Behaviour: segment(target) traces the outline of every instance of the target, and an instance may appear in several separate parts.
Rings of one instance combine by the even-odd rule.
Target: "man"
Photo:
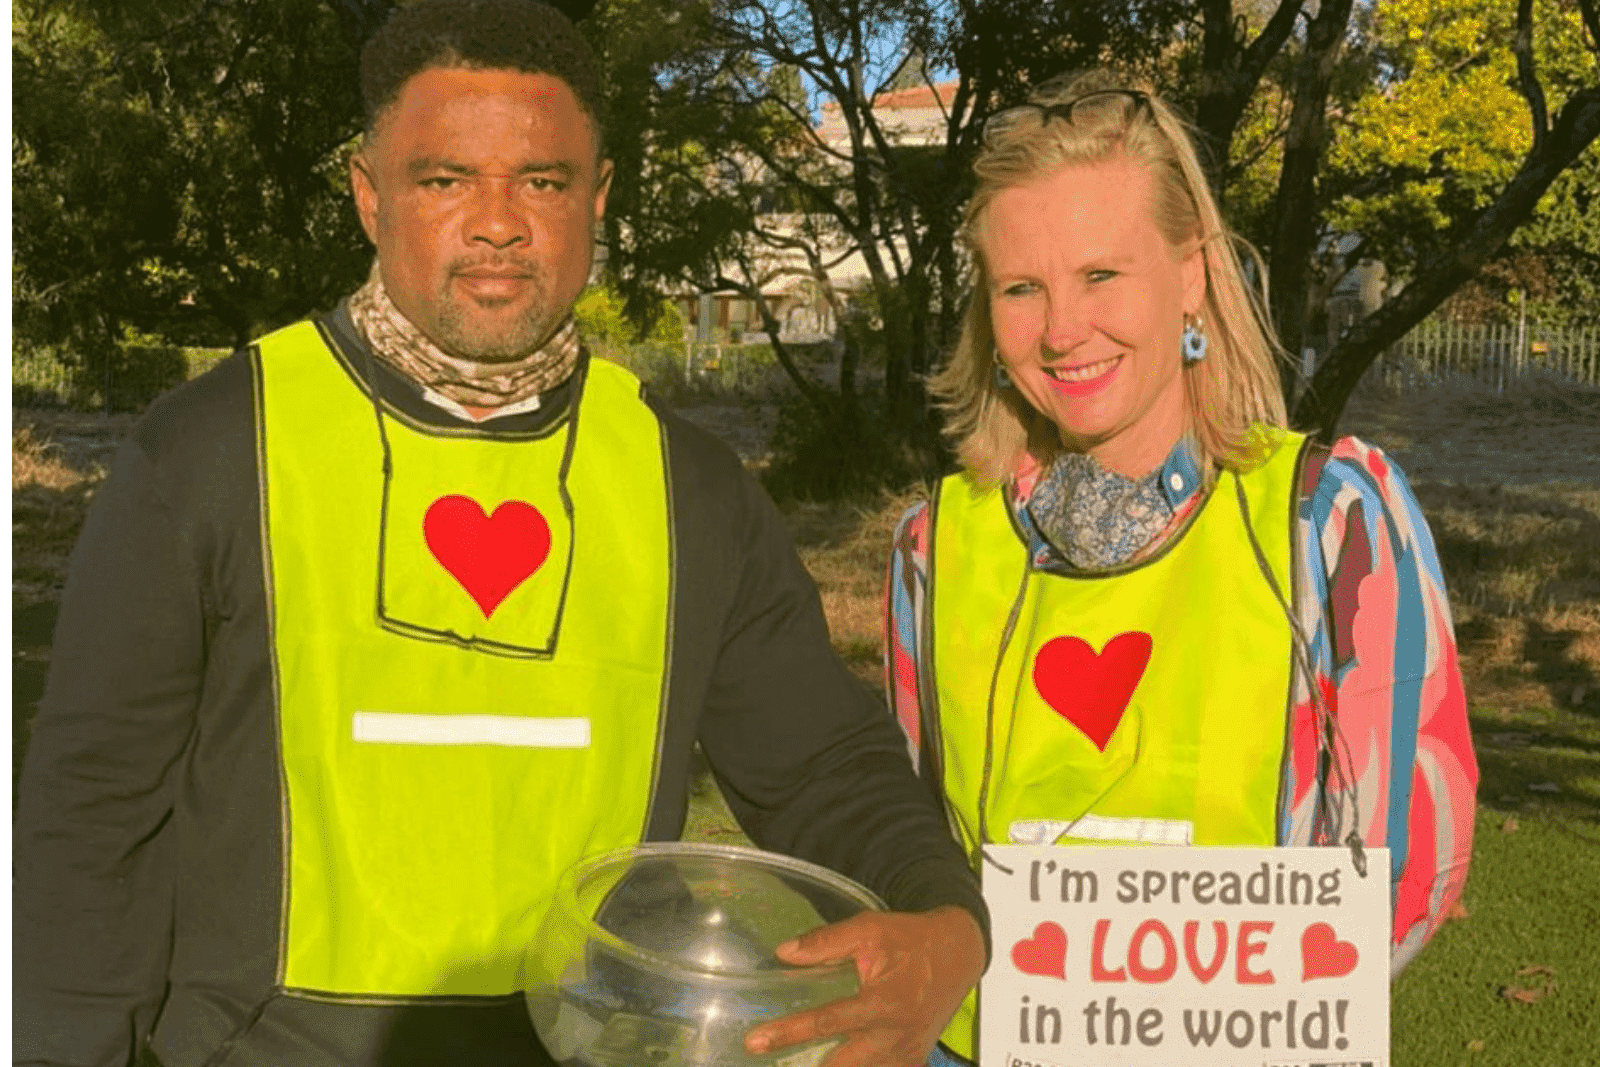
[[[145,1039],[164,1065],[548,1064],[522,1006],[523,958],[559,873],[582,856],[682,830],[692,743],[698,738],[742,823],[758,843],[840,869],[901,910],[822,928],[784,953],[792,963],[854,958],[864,983],[858,996],[753,1030],[752,1052],[841,1033],[835,1067],[917,1065],[983,966],[982,901],[931,797],[914,778],[896,729],[831,654],[817,598],[768,502],[725,447],[645,399],[630,375],[580,352],[571,321],[612,174],[601,154],[593,62],[568,21],[532,0],[428,0],[399,10],[362,53],[369,132],[351,170],[358,213],[379,254],[370,281],[330,316],[276,332],[151,408],[99,494],[73,560],[47,687],[24,772],[16,841],[15,1061],[32,1064],[125,1064]]]

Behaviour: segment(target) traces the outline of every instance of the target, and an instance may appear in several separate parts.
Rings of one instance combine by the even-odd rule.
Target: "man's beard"
[[[552,308],[544,281],[536,276],[528,280],[532,298],[526,311],[501,325],[491,327],[474,322],[472,310],[462,302],[446,299],[441,302],[435,325],[436,336],[431,338],[444,352],[458,359],[481,363],[513,363],[529,357],[547,342],[566,318],[568,308]],[[494,310],[494,302],[488,302],[488,309]]]

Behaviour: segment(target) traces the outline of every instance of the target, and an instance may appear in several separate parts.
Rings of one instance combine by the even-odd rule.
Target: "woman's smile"
[[[1091,363],[1074,366],[1047,365],[1042,368],[1051,381],[1051,388],[1063,395],[1076,398],[1089,395],[1110,384],[1123,359],[1122,354]]]

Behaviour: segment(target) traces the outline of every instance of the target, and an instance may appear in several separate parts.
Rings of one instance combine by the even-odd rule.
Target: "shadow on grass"
[[[1502,728],[1487,730],[1475,746],[1480,770],[1479,802],[1514,811],[1534,809],[1546,815],[1568,817],[1593,824],[1597,832],[1596,843],[1600,845],[1600,798],[1594,794],[1592,785],[1600,768],[1600,745],[1559,735],[1539,735],[1536,744],[1498,743],[1493,738],[1505,735]]]
[[[1534,666],[1532,679],[1544,684],[1562,706],[1576,713],[1600,720],[1600,679],[1589,665],[1578,660],[1570,652],[1580,636],[1578,630],[1549,628],[1537,619],[1529,619],[1522,652],[1524,660]]]
[[[1478,666],[1478,677],[1494,686],[1524,687],[1530,684],[1542,686],[1549,695],[1551,705],[1600,721],[1600,677],[1589,663],[1574,653],[1579,643],[1593,641],[1592,632],[1572,626],[1553,626],[1538,618],[1523,616],[1520,621],[1521,634],[1515,648],[1495,662]],[[1456,625],[1457,645],[1466,649],[1493,643],[1507,618],[1479,615]],[[1469,698],[1475,696],[1469,685]]]
[[[1520,614],[1600,600],[1600,515],[1593,492],[1556,487],[1513,488],[1421,482],[1413,487],[1428,517],[1453,602],[1463,603],[1497,614]]]

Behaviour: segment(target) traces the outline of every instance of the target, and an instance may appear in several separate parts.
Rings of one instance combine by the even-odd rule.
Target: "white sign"
[[[1173,1064],[1250,1067],[1386,1067],[1389,1047],[1389,905],[1387,849],[1367,850],[1368,875],[1361,877],[1344,848],[1179,848],[999,845],[986,847],[982,889],[991,913],[994,953],[979,996],[980,1067],[1169,1067]]]

